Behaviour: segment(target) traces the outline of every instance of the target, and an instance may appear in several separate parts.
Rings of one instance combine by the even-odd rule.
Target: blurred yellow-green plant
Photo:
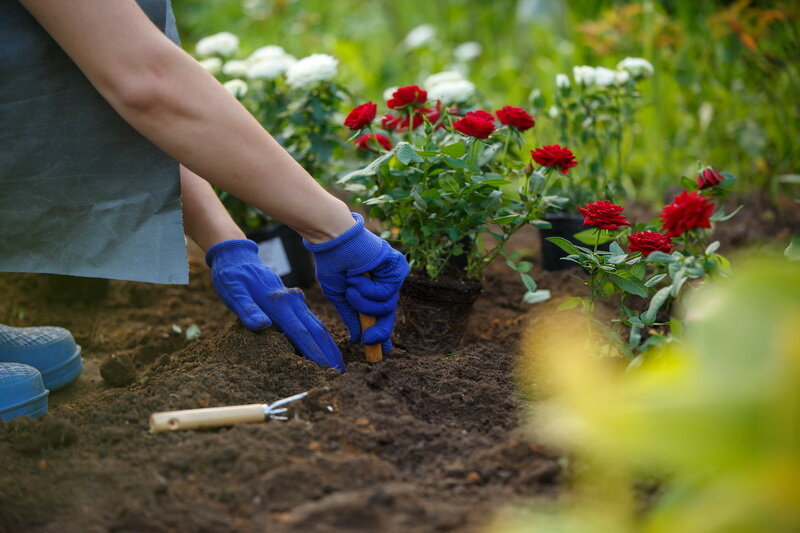
[[[340,81],[365,100],[379,100],[385,88],[421,82],[428,74],[456,67],[481,87],[490,102],[524,106],[534,89],[540,89],[549,107],[553,102],[555,74],[569,73],[575,64],[612,67],[627,56],[643,57],[654,63],[655,77],[642,88],[642,106],[634,133],[626,142],[625,182],[635,184],[637,197],[660,201],[664,190],[681,175],[691,175],[697,161],[711,162],[740,176],[739,188],[769,190],[776,177],[798,173],[800,153],[794,146],[800,123],[800,109],[796,96],[800,87],[800,7],[793,1],[756,2],[751,0],[694,2],[670,0],[433,0],[172,0],[187,49],[201,37],[225,30],[239,34],[246,52],[266,44],[280,44],[298,58],[313,53],[329,53],[341,60]],[[558,127],[544,109],[538,118],[534,146],[555,136]],[[480,45],[479,56],[458,54],[458,45],[474,41]],[[434,33],[419,32],[410,40],[409,31],[428,24]]]
[[[741,261],[736,277],[698,290],[688,304],[689,314],[683,340],[665,345],[639,369],[624,371],[611,359],[600,357],[590,342],[589,321],[553,328],[554,321],[545,317],[530,333],[524,349],[538,363],[527,370],[535,373],[536,394],[543,396],[533,413],[538,438],[570,453],[574,486],[557,506],[504,516],[493,524],[492,531],[644,532],[787,532],[800,530],[800,292],[800,271],[795,264],[776,258],[771,260]],[[635,480],[653,474],[661,481],[657,494],[647,496],[635,488]]]

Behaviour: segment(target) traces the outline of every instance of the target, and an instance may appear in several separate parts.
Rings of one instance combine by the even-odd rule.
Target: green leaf
[[[800,236],[791,236],[790,242],[784,252],[785,257],[792,261],[796,261],[800,260]]]
[[[551,298],[551,294],[549,290],[538,290],[534,292],[526,292],[523,298],[523,302],[527,304],[534,304],[543,302],[548,300]]]
[[[530,222],[531,225],[537,228],[542,229],[551,229],[553,224],[549,222],[549,221],[538,219]]]
[[[563,300],[558,306],[556,311],[561,311],[573,309],[580,305],[583,299],[580,297],[570,297]]]
[[[380,196],[371,198],[363,202],[364,205],[380,205],[394,202],[394,199],[390,196],[386,194]]]
[[[631,279],[627,279],[622,276],[622,271],[618,274],[608,274],[609,280],[618,288],[628,293],[645,298],[646,298],[648,294],[647,290],[640,280],[636,279],[631,276]]]
[[[522,261],[516,265],[516,269],[518,272],[525,273],[530,271],[533,267],[534,266],[532,262],[526,261]]]
[[[522,281],[528,292],[533,293],[537,292],[537,285],[533,278],[528,274],[524,273],[520,273],[520,278],[521,276]]]
[[[741,204],[740,206],[730,213],[726,215],[724,213],[724,208],[722,208],[713,214],[710,218],[711,221],[718,222],[726,221],[730,219],[738,213],[743,207]]]
[[[720,241],[715,241],[710,244],[709,244],[705,250],[705,255],[710,255],[717,251],[719,249],[720,245]]]
[[[670,297],[671,287],[664,287],[657,292],[651,299],[648,309],[641,316],[641,320],[646,324],[651,324],[655,322],[657,313]]]
[[[643,263],[638,263],[633,265],[629,270],[632,275],[638,279],[643,280],[646,274],[646,265]]]
[[[465,169],[469,167],[468,163],[461,159],[456,158],[449,156],[445,156],[444,161],[451,167],[455,169]]]
[[[352,179],[360,177],[368,177],[376,174],[381,166],[394,156],[394,150],[383,154],[374,160],[366,167],[362,169],[356,170],[345,175],[338,180],[338,183],[345,183]]]
[[[574,233],[574,238],[585,244],[592,246],[599,242],[601,245],[614,240],[614,236],[607,234],[603,234],[601,233],[599,241],[597,239],[597,230],[593,229],[588,229],[575,234]]]
[[[609,250],[611,254],[616,256],[621,255],[626,255],[626,254],[616,241],[615,241],[610,244]]]
[[[450,156],[454,158],[459,158],[463,157],[466,153],[466,147],[464,142],[460,141],[446,146],[441,149],[441,152],[446,155]]]
[[[515,215],[507,215],[495,218],[491,221],[493,224],[502,225],[508,224],[515,221],[519,219],[519,215],[513,214]]]
[[[410,144],[405,142],[398,144],[395,150],[395,154],[399,161],[403,164],[407,166],[412,162],[423,162],[423,158],[418,154]]]
[[[659,274],[652,277],[644,283],[645,287],[649,287],[647,288],[653,287],[663,280],[667,275],[666,273],[661,273],[663,274]]]
[[[545,240],[550,241],[564,251],[569,254],[582,255],[582,253],[569,241],[563,238],[559,237],[550,237]]]
[[[658,251],[654,251],[646,258],[647,262],[654,263],[660,263],[667,264],[672,263],[676,260],[672,255],[662,252]]]

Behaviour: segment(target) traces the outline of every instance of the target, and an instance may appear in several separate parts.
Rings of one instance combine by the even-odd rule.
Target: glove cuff
[[[258,246],[254,241],[246,239],[232,239],[219,242],[210,247],[206,253],[205,260],[208,266],[214,268],[221,268],[248,263],[260,263],[258,256]]]
[[[364,218],[357,213],[351,213],[356,222],[351,228],[332,240],[318,244],[313,244],[304,239],[302,244],[318,258],[323,258],[328,264],[335,266],[337,270],[349,270],[373,262],[381,253],[383,240],[364,227]]]

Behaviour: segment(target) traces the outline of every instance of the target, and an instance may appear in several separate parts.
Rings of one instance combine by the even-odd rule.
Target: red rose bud
[[[381,134],[365,134],[358,138],[355,143],[358,148],[364,150],[373,150],[373,147],[369,144],[375,145],[375,142],[388,151],[392,149],[392,143],[387,137]]]
[[[377,110],[376,104],[372,102],[367,102],[356,107],[349,113],[344,122],[344,125],[354,131],[360,130],[370,125],[376,116]]]
[[[520,131],[525,131],[535,126],[535,119],[521,107],[506,106],[496,112],[496,114],[501,123],[515,128]]]
[[[720,184],[726,178],[718,171],[710,166],[700,171],[697,177],[697,185],[700,190],[711,188]]]
[[[561,170],[563,174],[567,174],[569,169],[579,164],[575,159],[573,152],[569,148],[557,145],[546,145],[531,152],[532,157],[535,162],[542,166],[549,167],[557,167]]]
[[[669,236],[657,232],[649,231],[641,231],[628,236],[628,246],[631,252],[641,252],[645,257],[649,256],[652,252],[657,251],[669,253],[674,246]]]
[[[416,85],[415,85],[398,88],[392,95],[392,98],[387,101],[388,107],[394,109],[402,108],[413,105],[424,104],[427,100],[427,92]]]
[[[607,200],[601,200],[587,205],[583,208],[577,208],[584,217],[584,225],[591,225],[596,226],[601,229],[612,230],[618,230],[622,226],[629,226],[630,222],[622,215],[623,207],[614,204]]]
[[[662,221],[662,226],[667,236],[674,237],[696,228],[711,228],[710,218],[714,211],[714,205],[710,200],[696,191],[690,192],[685,191],[674,198],[673,202],[663,208],[660,217]]]
[[[495,126],[493,117],[487,120],[482,114],[492,116],[484,111],[477,111],[469,113],[464,117],[456,121],[453,126],[456,130],[466,135],[481,139],[487,139],[495,129]]]

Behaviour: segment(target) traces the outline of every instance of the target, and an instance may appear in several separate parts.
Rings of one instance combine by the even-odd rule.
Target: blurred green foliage
[[[573,484],[570,494],[557,505],[499,519],[489,531],[521,533],[537,531],[585,533],[594,532],[791,532],[800,527],[800,368],[800,269],[779,256],[743,259],[736,277],[695,290],[689,303],[686,329],[680,340],[661,347],[641,367],[624,372],[612,359],[600,357],[588,324],[553,316],[534,325],[523,344],[531,383],[543,400],[533,407],[536,438],[571,452],[566,471]]]
[[[268,44],[279,44],[298,57],[316,52],[329,53],[341,59],[339,81],[364,99],[380,100],[385,88],[413,83],[452,64],[456,45],[473,40],[482,44],[483,54],[467,64],[468,74],[496,109],[504,105],[526,105],[533,89],[540,89],[549,106],[553,101],[555,74],[570,73],[574,65],[614,66],[627,55],[648,58],[656,67],[655,77],[642,88],[643,105],[627,149],[626,179],[637,186],[637,196],[659,201],[667,187],[681,175],[694,175],[698,160],[737,174],[745,187],[769,190],[775,176],[797,173],[800,156],[793,146],[800,124],[800,10],[796,2],[687,2],[675,0],[627,2],[576,0],[317,0],[172,0],[187,50],[202,36],[228,30],[240,36],[246,51]],[[437,37],[428,45],[412,50],[402,43],[408,32],[420,24],[434,25]],[[555,122],[544,112],[537,115],[536,143],[556,137]]]

